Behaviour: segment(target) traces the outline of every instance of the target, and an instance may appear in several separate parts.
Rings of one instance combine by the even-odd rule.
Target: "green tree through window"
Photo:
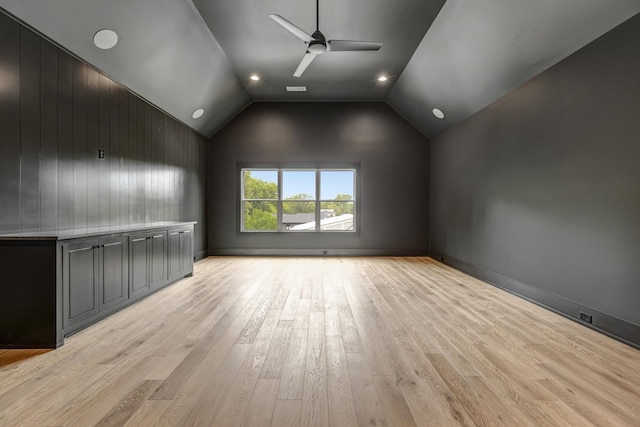
[[[277,183],[273,182],[269,182],[252,176],[251,171],[245,170],[243,175],[244,191],[244,229],[249,230],[277,230],[277,202],[278,194]]]
[[[347,214],[354,214],[354,203],[350,202],[353,198],[350,194],[337,194],[333,201],[327,202],[321,202],[321,209],[328,209],[334,211],[336,216]],[[340,200],[350,201],[349,202],[340,202]]]
[[[315,206],[316,206],[314,197],[310,195],[305,193],[301,193],[286,198],[285,200],[296,200],[294,201],[283,201],[283,213],[286,214],[309,213],[315,213]]]

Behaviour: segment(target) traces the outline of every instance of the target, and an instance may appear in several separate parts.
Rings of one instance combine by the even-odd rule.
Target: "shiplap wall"
[[[206,250],[205,213],[207,142],[205,138],[136,96],[120,85],[0,12],[0,233],[23,231],[49,231],[147,223],[157,221],[196,220],[195,252]],[[105,159],[98,159],[98,149],[105,150]]]

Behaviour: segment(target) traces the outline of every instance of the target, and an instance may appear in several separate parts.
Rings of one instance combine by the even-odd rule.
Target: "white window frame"
[[[359,233],[360,223],[358,191],[359,167],[354,165],[331,167],[293,167],[284,166],[276,167],[247,165],[239,168],[239,229],[241,233],[282,233],[286,234],[309,233],[334,233],[351,235],[355,233]],[[283,198],[283,175],[284,171],[315,171],[315,197],[306,201],[315,203],[315,230],[298,230],[286,229],[283,223],[283,202],[294,201]],[[276,202],[277,206],[277,230],[245,230],[244,225],[244,216],[245,202],[253,201]],[[245,199],[244,184],[244,171],[277,171],[277,199]],[[321,198],[321,173],[330,171],[348,171],[353,172],[353,191],[352,198],[343,200]],[[352,229],[346,230],[322,230],[321,205],[326,202],[353,203],[353,222]]]

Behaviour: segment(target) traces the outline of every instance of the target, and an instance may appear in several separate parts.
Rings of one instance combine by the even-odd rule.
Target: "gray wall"
[[[207,249],[205,204],[207,143],[206,139],[137,97],[99,72],[56,47],[0,12],[0,233],[27,231],[50,231],[148,223],[156,221],[196,220],[195,250],[201,253]],[[105,149],[106,159],[98,160],[98,148]]]
[[[431,148],[430,204],[430,252],[437,256],[443,255],[450,263],[572,316],[577,316],[580,310],[593,314],[596,327],[640,344],[640,220],[640,56],[637,49],[640,36],[640,16],[636,16],[433,141]]]
[[[331,254],[426,254],[428,222],[428,140],[384,103],[254,103],[211,139],[210,154],[209,206],[210,246],[212,254],[259,253],[287,253],[287,250],[296,249],[295,254],[321,254],[324,248]],[[356,162],[360,164],[361,193],[359,199],[361,211],[359,234],[269,234],[239,232],[238,162],[272,162],[283,166],[304,164],[320,166],[337,162]]]

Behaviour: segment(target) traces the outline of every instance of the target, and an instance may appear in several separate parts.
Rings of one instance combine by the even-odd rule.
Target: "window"
[[[356,169],[276,169],[242,168],[241,173],[241,232],[326,232],[330,231],[345,232],[354,232],[356,228]]]

